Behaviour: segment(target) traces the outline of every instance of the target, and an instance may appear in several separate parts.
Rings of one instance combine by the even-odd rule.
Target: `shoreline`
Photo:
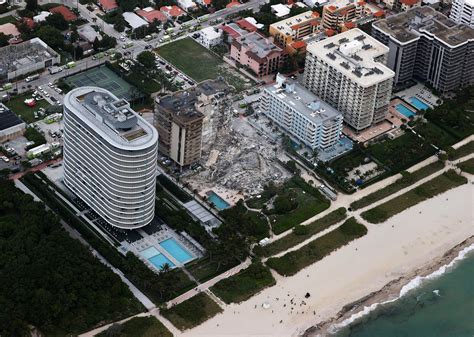
[[[442,256],[436,259],[432,262],[422,267],[408,273],[389,282],[379,290],[371,293],[353,302],[347,304],[333,317],[325,321],[319,323],[307,329],[302,335],[304,337],[309,337],[330,336],[339,330],[365,316],[369,314],[379,306],[387,303],[394,302],[406,294],[401,293],[403,289],[418,277],[424,278],[430,275],[453,262],[465,248],[470,247],[474,245],[474,235],[473,235],[445,252]],[[409,289],[416,289],[418,286]],[[364,312],[367,308],[368,312]]]
[[[474,236],[472,203],[474,199],[474,190],[472,184],[464,184],[407,209],[391,218],[382,224],[367,224],[368,234],[331,253],[323,259],[307,267],[290,277],[284,277],[274,273],[277,282],[275,286],[265,289],[248,300],[238,304],[225,305],[224,312],[196,327],[180,333],[179,336],[207,337],[224,336],[293,337],[313,334],[327,322],[336,323],[335,317],[340,319],[344,313],[347,317],[359,310],[367,303],[381,302],[390,297],[395,298],[399,294],[394,292],[421,274],[427,274],[452,258],[455,253],[461,249],[461,243]],[[304,297],[308,292],[311,297]]]

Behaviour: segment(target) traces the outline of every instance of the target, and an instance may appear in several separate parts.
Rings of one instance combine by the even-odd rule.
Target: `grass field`
[[[362,217],[369,222],[374,223],[380,223],[385,221],[396,214],[425,200],[451,189],[466,183],[468,179],[455,173],[454,171],[450,170],[435,178],[403,194],[361,214]]]
[[[228,83],[236,87],[239,92],[246,87],[252,87],[252,82],[245,83],[243,79],[236,75],[235,71],[224,68],[225,63],[219,57],[202,46],[190,38],[185,38],[167,44],[157,49],[159,55],[185,73],[196,81],[199,82],[209,79],[215,79],[219,76],[224,77]]]
[[[133,318],[122,324],[115,324],[110,327],[105,331],[94,336],[101,337],[107,337],[111,336],[120,337],[173,337],[173,335],[159,320],[152,316],[147,317],[137,317]]]
[[[28,107],[24,102],[25,99],[32,98],[31,94],[24,94],[12,98],[10,101],[4,103],[6,106],[20,117],[27,123],[32,123],[39,120],[34,118],[34,112],[39,110],[41,108],[45,108],[51,105],[45,100],[38,101],[35,107]]]
[[[278,258],[271,258],[267,260],[266,264],[283,276],[290,276],[295,274],[304,268],[322,259],[326,256],[357,238],[364,236],[367,232],[367,228],[363,225],[359,223],[353,218],[348,218],[341,226],[325,235],[318,238],[297,250],[288,253]]]
[[[267,256],[271,256],[286,250],[306,240],[312,236],[343,220],[346,216],[346,209],[342,207],[313,222],[307,225],[303,226],[304,230],[294,230],[298,227],[294,228],[292,232],[273,242],[261,248],[262,255]]]
[[[4,17],[0,18],[0,25],[2,25],[8,23],[12,23],[16,22],[16,19],[12,16],[11,15]]]
[[[276,196],[275,203],[278,198],[283,199],[292,205],[291,209],[283,211],[276,208],[265,210],[263,211],[268,215],[274,233],[279,234],[295,226],[330,207],[330,202],[320,193],[318,189],[308,184],[301,177],[295,176],[280,186],[275,188],[274,192]]]
[[[352,209],[356,210],[370,205],[375,202],[380,200],[405,188],[422,179],[442,169],[444,165],[441,161],[437,161],[428,165],[427,165],[412,173],[407,172],[403,172],[403,177],[399,179],[393,183],[362,198],[354,202],[350,205]]]
[[[260,263],[252,263],[249,267],[230,277],[222,280],[215,284],[210,290],[227,304],[241,302],[246,300],[262,290],[275,284],[276,282],[268,268]]]
[[[474,158],[472,158],[468,160],[460,163],[460,164],[457,165],[461,170],[470,174],[473,174],[474,176]]]
[[[211,318],[222,311],[218,304],[211,299],[206,293],[199,293],[193,297],[168,309],[162,310],[161,314],[171,322],[174,326],[183,331],[194,327]]]
[[[450,158],[451,160],[456,159],[458,159],[468,155],[472,153],[474,153],[474,141],[470,141],[472,142],[467,143],[460,147],[456,149]]]

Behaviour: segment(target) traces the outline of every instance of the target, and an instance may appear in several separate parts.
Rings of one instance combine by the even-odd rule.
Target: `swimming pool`
[[[159,243],[162,248],[164,249],[178,261],[183,264],[193,259],[193,256],[177,242],[174,238],[170,238]]]
[[[158,269],[161,270],[162,268],[165,264],[169,264],[170,267],[175,267],[174,263],[173,263],[165,256],[158,251],[156,247],[152,246],[148,248],[145,248],[147,249],[141,251],[140,254],[151,263]]]
[[[414,97],[410,97],[410,103],[418,109],[421,110],[425,110],[429,108],[429,106],[428,105],[417,98],[413,96]]]
[[[208,193],[208,201],[212,202],[218,210],[221,210],[226,209],[230,207],[230,204],[228,203],[218,195],[214,192],[212,191]]]
[[[403,115],[408,118],[412,117],[410,116],[415,116],[415,113],[404,105],[400,103],[395,106],[396,110]]]

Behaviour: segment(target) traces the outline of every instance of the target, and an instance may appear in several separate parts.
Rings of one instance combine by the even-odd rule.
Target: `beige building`
[[[315,43],[308,44],[304,80],[304,85],[311,91],[343,114],[345,123],[352,127],[355,131],[360,131],[384,120],[388,110],[394,76],[394,72],[386,66],[389,48],[362,31],[356,28]]]
[[[297,50],[306,46],[306,43],[296,43],[302,41],[302,39],[318,31],[321,21],[319,13],[310,11],[306,12],[275,23],[269,26],[269,34],[274,37],[274,42],[285,48],[286,51],[290,53],[296,52]]]
[[[349,22],[353,22],[365,17],[373,14],[379,10],[363,1],[359,1],[357,2],[349,0],[337,0],[323,7],[322,24],[325,29],[331,29],[336,30],[340,27]]]
[[[216,126],[213,122],[215,115],[219,111],[221,99],[231,90],[223,80],[210,80],[201,83],[194,87],[187,90],[178,92],[161,98],[157,96],[155,103],[154,124],[158,131],[159,135],[159,152],[167,156],[180,166],[188,166],[198,162],[201,158],[202,146],[203,141],[207,143],[215,132]]]

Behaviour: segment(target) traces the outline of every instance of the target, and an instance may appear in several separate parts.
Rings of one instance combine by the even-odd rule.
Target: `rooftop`
[[[58,54],[39,38],[34,38],[32,39],[21,43],[0,48],[0,70],[6,69],[9,73],[32,64],[43,62],[48,59],[58,56]]]
[[[67,7],[63,5],[59,5],[50,9],[49,11],[54,14],[54,13],[58,13],[62,15],[65,20],[69,22],[71,21],[75,21],[77,18],[77,16]]]
[[[8,36],[11,35],[15,37],[20,35],[20,33],[16,26],[12,23],[6,23],[1,25],[0,26],[0,33],[2,33]]]
[[[382,63],[374,60],[388,53],[389,48],[357,28],[338,34],[321,41],[309,44],[306,50],[328,64],[363,87],[368,87],[394,76],[394,72]]]
[[[0,102],[0,131],[2,131],[14,126],[24,123],[17,115],[4,105]]]
[[[126,100],[118,98],[107,90],[97,87],[82,87],[71,90],[64,98],[65,107],[83,121],[91,128],[111,144],[119,148],[126,150],[138,150],[142,148],[147,148],[151,143],[156,142],[158,138],[158,134],[154,127],[147,122],[132,109]]]
[[[211,26],[204,28],[201,30],[200,31],[201,34],[206,36],[209,39],[213,39],[218,38],[222,36],[222,31]]]
[[[282,101],[304,115],[308,120],[316,124],[318,124],[340,115],[340,112],[322,100],[297,82],[283,77],[281,74],[277,74],[277,83],[266,86],[265,89],[266,90],[277,97]]]
[[[276,5],[271,5],[271,9],[275,14],[275,16],[279,17],[283,17],[289,15],[290,11],[290,7],[284,4],[274,4]]]
[[[99,0],[100,5],[105,9],[107,10],[111,10],[117,8],[118,8],[118,4],[117,4],[116,0]]]
[[[147,21],[143,20],[141,17],[136,14],[132,12],[124,12],[123,15],[124,18],[127,23],[134,29],[144,26],[146,26],[148,25]]]
[[[178,17],[185,14],[185,13],[182,9],[175,5],[171,6],[162,6],[160,9],[160,11],[164,13],[168,13],[169,16],[174,17]]]
[[[200,83],[195,87],[174,93],[161,98],[157,97],[156,101],[160,107],[174,114],[176,118],[184,124],[191,121],[204,118],[204,115],[200,112],[196,110],[196,104],[200,103],[199,97],[202,95],[209,96],[215,95],[221,93],[227,93],[231,88],[222,80],[218,79],[216,80],[208,80]]]
[[[373,27],[390,36],[401,44],[406,44],[417,40],[421,34],[425,34],[436,39],[449,46],[457,46],[474,40],[474,29],[462,24],[457,24],[439,12],[428,6],[414,8],[402,13],[374,22]]]
[[[272,24],[271,27],[278,29],[282,33],[288,35],[293,35],[294,30],[298,28],[298,25],[305,24],[309,22],[313,22],[319,24],[320,19],[319,17],[319,13],[310,11],[308,11],[298,15],[290,17],[290,18],[282,20]]]
[[[256,32],[254,32],[240,37],[236,39],[236,42],[242,46],[246,47],[253,55],[261,59],[263,59],[273,52],[282,52],[282,49],[275,45],[268,39],[264,37]]]
[[[232,22],[225,25],[221,25],[220,28],[227,33],[234,39],[240,36],[245,35],[249,32],[248,30],[244,29],[236,23],[232,23]]]
[[[163,22],[167,22],[167,18],[166,15],[162,13],[162,12],[151,7],[146,7],[148,8],[141,9],[137,11],[136,10],[136,14],[140,16],[148,22],[151,23],[156,20]]]

